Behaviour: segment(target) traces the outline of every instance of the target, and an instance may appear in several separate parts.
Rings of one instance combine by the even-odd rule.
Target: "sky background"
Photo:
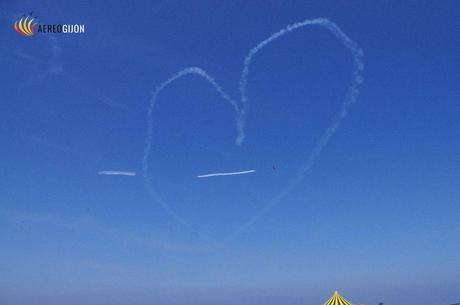
[[[6,305],[172,304],[216,304],[319,305],[337,289],[354,304],[395,304],[440,305],[460,302],[460,111],[459,60],[460,32],[459,1],[316,1],[155,1],[60,1],[3,1],[0,5],[0,157],[0,303]],[[153,114],[154,127],[149,173],[161,198],[193,226],[185,227],[174,220],[148,193],[142,174],[142,159],[146,136],[148,102],[155,87],[178,71],[192,65],[207,70],[234,99],[239,97],[238,84],[245,55],[259,42],[288,24],[316,17],[326,17],[337,23],[364,51],[364,82],[357,102],[312,167],[295,189],[230,243],[225,240],[283,189],[310,152],[340,107],[352,75],[351,55],[329,32],[319,27],[306,27],[281,38],[255,56],[248,81],[249,104],[245,144],[235,147],[234,111],[203,79],[192,75],[178,81],[162,93]],[[46,24],[85,24],[84,35],[38,34],[31,38],[20,37],[11,27],[15,19],[31,10]],[[256,173],[240,176],[196,179],[200,173],[255,169]],[[100,170],[125,170],[137,172],[137,177],[97,175]]]

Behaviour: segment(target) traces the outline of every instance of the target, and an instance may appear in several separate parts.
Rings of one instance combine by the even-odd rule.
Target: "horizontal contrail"
[[[114,175],[131,176],[136,176],[136,174],[135,172],[127,171],[99,171],[98,174],[101,175]]]
[[[220,173],[216,173],[200,175],[196,176],[199,178],[202,178],[218,176],[224,176],[239,175],[252,173],[257,171],[255,170],[245,170],[247,171],[232,172]]]

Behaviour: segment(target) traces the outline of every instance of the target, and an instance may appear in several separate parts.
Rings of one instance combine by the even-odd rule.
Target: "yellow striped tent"
[[[324,305],[353,305],[348,301],[339,294],[338,291],[335,291],[331,298],[324,303]]]

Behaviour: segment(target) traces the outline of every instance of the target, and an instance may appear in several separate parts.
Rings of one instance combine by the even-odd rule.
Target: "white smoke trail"
[[[55,35],[46,35],[49,46],[50,53],[49,62],[40,61],[47,65],[47,68],[42,71],[21,84],[21,86],[26,87],[33,83],[47,79],[48,77],[59,76],[70,81],[71,85],[76,88],[89,97],[94,98],[95,100],[113,108],[120,109],[126,112],[131,110],[125,105],[115,101],[101,91],[86,83],[66,69],[64,69],[62,57],[63,50]],[[29,61],[33,59],[34,63],[38,60],[31,55],[24,52],[16,52],[16,56]]]
[[[113,175],[130,176],[136,176],[136,174],[135,172],[127,171],[99,171],[98,174],[101,175]]]
[[[241,77],[240,85],[243,119],[247,108],[247,77],[249,73],[249,68],[253,56],[270,43],[292,31],[310,25],[319,25],[330,31],[351,54],[353,58],[353,69],[351,82],[339,112],[333,119],[330,125],[326,129],[319,139],[315,144],[313,149],[295,175],[283,189],[280,193],[271,200],[253,216],[236,230],[227,240],[227,242],[232,241],[254,224],[262,216],[277,204],[302,180],[306,173],[314,164],[317,158],[320,154],[340,125],[342,121],[347,115],[349,107],[356,102],[359,92],[358,87],[364,81],[361,72],[364,67],[362,60],[363,52],[354,41],[353,41],[333,22],[324,18],[312,19],[290,25],[283,29],[275,33],[260,43],[254,48],[250,50],[244,61],[244,66]],[[241,123],[243,128],[245,123]]]
[[[248,100],[247,87],[249,70],[253,57],[265,47],[279,38],[291,32],[304,27],[312,25],[318,25],[324,28],[334,35],[341,44],[351,53],[353,60],[353,64],[352,79],[339,112],[333,119],[331,123],[315,144],[313,149],[294,176],[282,190],[281,192],[270,201],[252,217],[230,235],[227,241],[232,241],[255,223],[259,218],[276,205],[298,184],[313,165],[325,146],[336,131],[347,114],[349,107],[356,102],[359,92],[358,88],[363,80],[361,73],[363,69],[363,65],[362,61],[363,53],[356,43],[349,38],[335,23],[325,18],[315,18],[292,24],[271,35],[251,49],[245,58],[239,84],[240,98],[240,106],[227,94],[223,91],[221,86],[210,76],[202,69],[195,67],[186,68],[180,71],[156,88],[150,101],[148,112],[148,121],[146,142],[142,161],[144,178],[148,189],[153,198],[161,204],[170,215],[183,225],[190,226],[190,224],[182,218],[165,202],[160,198],[154,188],[148,173],[148,159],[152,142],[152,132],[153,124],[152,113],[158,96],[161,91],[178,79],[189,74],[196,74],[202,77],[211,84],[220,95],[224,99],[232,105],[236,113],[236,117],[237,137],[235,141],[236,145],[241,145],[245,138],[244,128],[246,116],[248,109]]]
[[[224,92],[221,86],[208,74],[200,68],[196,67],[188,67],[178,72],[157,87],[152,93],[152,97],[150,101],[147,116],[147,133],[145,146],[143,155],[142,164],[143,174],[146,186],[150,194],[165,210],[169,215],[179,223],[189,228],[193,227],[190,223],[180,216],[166,203],[160,197],[153,186],[152,180],[149,174],[148,160],[150,155],[153,131],[153,121],[152,114],[159,94],[171,84],[177,80],[190,74],[195,74],[201,77],[211,84],[221,97],[231,105],[237,113],[239,112],[238,105],[228,94]]]
[[[255,170],[248,170],[244,171],[234,172],[216,173],[200,175],[196,176],[199,178],[203,178],[219,176],[226,176],[239,175],[253,173],[257,171]]]

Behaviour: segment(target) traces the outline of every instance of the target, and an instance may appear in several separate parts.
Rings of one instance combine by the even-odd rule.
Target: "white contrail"
[[[255,170],[245,170],[247,171],[232,172],[216,173],[200,175],[196,176],[199,178],[202,178],[218,176],[224,176],[239,175],[253,173],[257,171]]]
[[[279,38],[298,29],[312,25],[318,25],[332,33],[337,39],[352,55],[353,63],[352,78],[343,102],[337,114],[315,144],[305,161],[300,167],[295,175],[282,190],[279,194],[271,200],[252,217],[236,230],[227,240],[230,241],[237,237],[251,226],[264,214],[277,204],[299,183],[314,164],[320,154],[338,128],[348,112],[349,107],[356,102],[359,93],[358,89],[363,80],[361,73],[363,69],[363,53],[356,43],[349,38],[335,23],[325,18],[315,18],[292,24],[274,33],[250,50],[244,61],[239,84],[240,97],[239,104],[223,91],[222,87],[205,71],[197,67],[189,67],[180,71],[158,86],[153,93],[148,109],[147,134],[142,163],[143,172],[147,188],[154,199],[159,202],[174,219],[180,223],[190,227],[189,223],[181,217],[165,202],[160,198],[155,190],[148,172],[148,160],[152,143],[153,122],[152,113],[160,92],[175,81],[189,74],[196,74],[211,84],[221,97],[232,105],[236,113],[237,137],[235,143],[240,146],[245,138],[244,128],[248,105],[247,85],[250,68],[253,57],[265,47]]]
[[[99,171],[98,174],[101,175],[114,175],[131,176],[136,176],[136,174],[135,172],[127,171]]]

